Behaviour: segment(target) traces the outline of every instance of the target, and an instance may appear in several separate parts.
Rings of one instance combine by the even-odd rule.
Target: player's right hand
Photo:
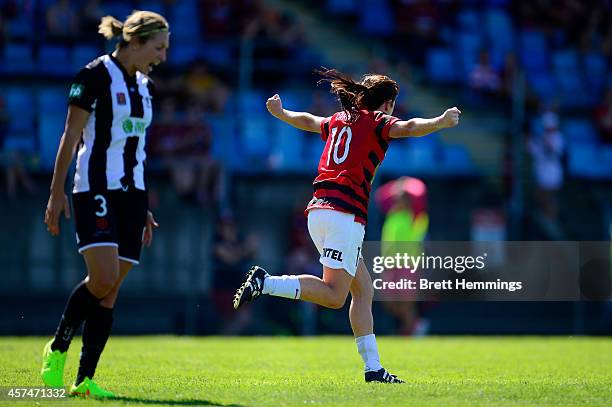
[[[275,93],[275,95],[269,98],[268,99],[266,103],[267,110],[274,116],[277,117],[281,116],[283,111],[282,101],[279,95]]]
[[[47,229],[49,233],[54,236],[58,235],[60,230],[59,225],[59,218],[63,210],[66,219],[69,219],[71,215],[67,196],[63,192],[60,194],[51,194],[46,208],[44,221],[47,226]]]
[[[459,120],[459,116],[462,112],[456,107],[452,107],[454,108],[447,109],[442,116],[442,120],[441,121],[442,127],[447,128],[454,127],[458,125]]]

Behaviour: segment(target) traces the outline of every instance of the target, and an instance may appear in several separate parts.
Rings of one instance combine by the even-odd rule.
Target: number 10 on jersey
[[[338,135],[337,139],[335,139],[338,132],[338,128],[334,127],[331,131],[331,141],[330,147],[328,153],[327,162],[327,166],[329,166],[333,149],[333,161],[339,165],[345,161],[347,157],[349,152],[350,144],[352,137],[352,132],[350,126],[343,126]],[[339,156],[338,150],[343,137],[346,137],[346,140],[344,144],[344,151],[342,155],[343,156]]]

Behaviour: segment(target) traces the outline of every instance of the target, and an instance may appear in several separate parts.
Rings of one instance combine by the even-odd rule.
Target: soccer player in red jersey
[[[415,118],[405,121],[391,116],[399,90],[398,84],[388,76],[373,74],[365,75],[359,83],[341,72],[332,69],[319,71],[323,81],[330,83],[332,93],[338,97],[342,110],[325,119],[306,112],[296,112],[284,109],[280,96],[276,94],[267,100],[267,109],[275,117],[299,129],[320,134],[325,144],[318,166],[318,175],[313,182],[314,194],[306,209],[309,233],[320,254],[320,261],[323,266],[323,279],[310,275],[293,275],[271,276],[261,267],[253,266],[234,298],[234,309],[264,294],[313,302],[322,306],[335,309],[342,308],[350,291],[352,297],[349,312],[349,318],[359,352],[365,364],[365,382],[403,383],[401,379],[387,372],[381,365],[373,329],[372,303],[373,295],[372,281],[360,253],[367,220],[367,210],[372,180],[378,167],[383,160],[390,143],[395,138],[423,136],[438,130],[457,126],[461,111],[455,107],[448,109],[440,116],[430,119]]]

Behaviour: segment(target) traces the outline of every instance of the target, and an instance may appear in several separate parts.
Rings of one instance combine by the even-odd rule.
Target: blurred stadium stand
[[[373,70],[383,70],[399,80],[402,90],[396,113],[402,117],[438,115],[443,108],[458,104],[464,112],[460,128],[419,139],[398,141],[389,151],[376,182],[404,175],[423,177],[431,191],[431,240],[469,240],[472,212],[489,207],[508,213],[508,227],[513,240],[544,240],[552,238],[539,225],[531,196],[534,187],[524,140],[541,132],[540,113],[546,108],[556,108],[566,146],[566,183],[561,192],[560,225],[567,240],[609,240],[609,226],[612,222],[612,144],[602,138],[593,114],[612,86],[612,12],[608,1],[568,12],[566,1],[561,1],[559,21],[537,6],[518,1],[490,0],[414,2],[355,0],[328,0],[319,2],[280,0],[262,1],[169,0],[111,1],[100,2],[101,11],[123,20],[132,9],[150,9],[166,15],[172,32],[168,63],[152,73],[159,91],[156,120],[163,100],[176,101],[180,122],[195,99],[205,109],[203,122],[212,130],[211,154],[223,167],[219,201],[203,205],[176,198],[165,160],[151,153],[153,205],[162,225],[151,251],[146,252],[142,266],[128,277],[124,302],[135,308],[118,331],[150,333],[150,319],[164,320],[159,332],[215,333],[215,311],[210,308],[211,248],[217,215],[232,211],[245,231],[260,236],[258,259],[275,273],[283,270],[287,245],[287,229],[297,196],[306,199],[322,146],[316,135],[308,135],[273,120],[265,111],[265,99],[274,92],[282,95],[286,107],[306,111],[317,104],[313,68],[330,65],[357,75]],[[83,26],[80,34],[60,42],[50,38],[44,16],[55,0],[0,1],[0,98],[4,100],[9,121],[3,145],[4,152],[18,152],[40,185],[39,193],[2,201],[4,278],[1,290],[3,307],[21,307],[21,296],[42,299],[23,311],[31,320],[12,320],[13,315],[3,316],[3,333],[47,333],[56,322],[44,318],[46,308],[61,309],[66,293],[83,272],[82,261],[76,252],[70,223],[60,238],[51,239],[41,223],[46,191],[66,113],[65,102],[70,79],[85,63],[110,49]],[[579,332],[600,332],[597,313],[572,304],[538,306],[525,304],[465,305],[464,318],[448,318],[458,311],[457,304],[439,304],[431,313],[434,333],[544,333]],[[469,82],[482,51],[488,51],[494,72],[511,86],[487,95],[474,95]],[[203,60],[210,70],[199,95],[187,83],[194,62]],[[297,317],[288,311],[264,329],[282,333],[286,324],[299,333]],[[379,238],[382,217],[373,203],[367,239]],[[321,313],[321,330],[332,332],[346,328],[331,314]],[[517,72],[506,71],[507,55],[516,57]],[[322,103],[330,114],[336,104],[325,94]],[[394,332],[391,320],[381,323],[382,332]],[[529,325],[523,325],[517,314],[534,316]],[[215,104],[223,91],[228,95],[226,103]],[[80,12],[81,2],[70,1],[73,10]],[[275,307],[277,300],[267,300],[262,307]]]

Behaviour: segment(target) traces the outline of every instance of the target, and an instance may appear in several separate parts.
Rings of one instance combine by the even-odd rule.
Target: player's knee
[[[347,295],[347,293],[340,292],[336,291],[332,291],[332,294],[328,300],[328,302],[327,307],[333,309],[339,309],[343,307],[346,301]]]
[[[117,273],[102,273],[94,278],[90,278],[90,283],[88,287],[92,294],[98,298],[104,298],[110,293],[114,286],[116,282],[118,277]]]

